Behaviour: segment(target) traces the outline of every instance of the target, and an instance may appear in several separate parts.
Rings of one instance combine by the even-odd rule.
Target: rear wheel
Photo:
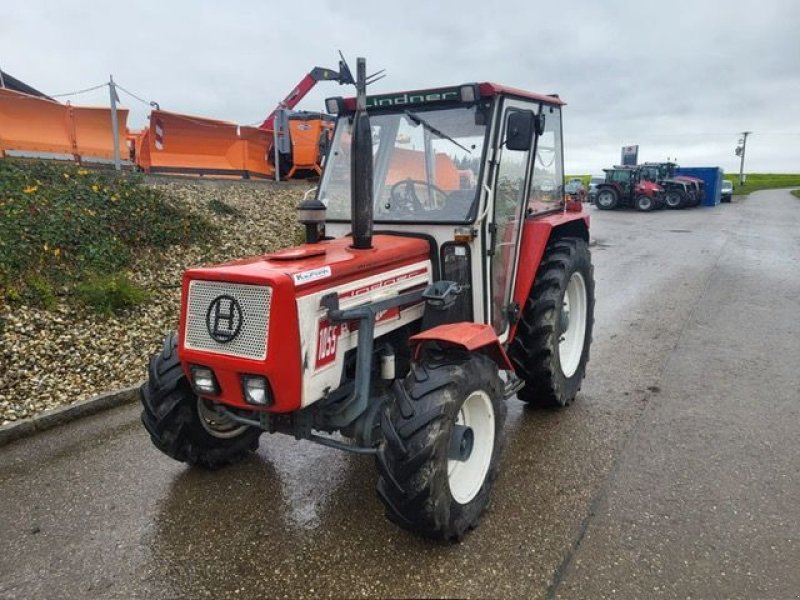
[[[195,395],[183,371],[177,355],[177,335],[173,332],[165,339],[162,351],[150,360],[148,381],[142,385],[140,392],[143,406],[142,421],[156,447],[175,460],[212,469],[237,462],[257,448],[261,430],[241,425],[233,421],[219,410],[214,403]]]
[[[618,195],[613,189],[603,189],[598,192],[595,203],[598,208],[604,210],[611,210],[617,207],[618,203]]]
[[[644,195],[638,195],[635,200],[635,206],[637,210],[644,212],[648,212],[653,210],[656,206],[655,201],[651,197]]]
[[[666,192],[665,203],[667,208],[674,209],[678,209],[682,208],[685,204],[685,200],[684,195],[682,192],[675,190],[670,190]]]
[[[593,268],[587,242],[578,238],[562,238],[551,242],[547,248],[518,326],[516,335],[509,348],[509,355],[517,373],[527,383],[518,395],[520,400],[542,407],[564,407],[572,402],[581,386],[589,356],[593,324],[594,296]]]
[[[506,409],[502,385],[496,364],[485,356],[450,350],[430,350],[420,363],[414,365],[401,386],[396,386],[396,398],[383,414],[382,425],[383,439],[377,457],[379,474],[378,491],[390,519],[402,527],[436,539],[459,540],[476,525],[489,500],[491,488],[498,471]]]

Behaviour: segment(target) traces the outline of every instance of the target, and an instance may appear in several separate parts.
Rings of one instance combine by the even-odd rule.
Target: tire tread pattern
[[[553,240],[548,244],[518,325],[516,336],[510,345],[508,353],[517,373],[527,384],[518,394],[519,399],[534,406],[552,408],[564,407],[571,403],[580,387],[589,358],[594,316],[594,278],[588,246],[584,240],[579,238],[564,237]],[[587,288],[587,325],[584,352],[577,370],[571,378],[565,378],[561,371],[558,355],[558,322],[560,306],[570,276],[577,268],[582,270]]]
[[[400,526],[431,538],[443,540],[461,540],[467,531],[475,527],[487,503],[492,484],[497,474],[499,459],[502,449],[502,432],[506,414],[506,406],[502,393],[502,385],[496,365],[486,355],[464,354],[460,360],[425,360],[414,365],[403,384],[394,386],[397,399],[387,406],[381,419],[384,436],[376,460],[379,476],[377,491],[385,506],[388,518]],[[449,445],[450,427],[461,404],[468,394],[479,387],[491,396],[495,415],[495,445],[493,458],[482,489],[470,503],[462,505],[452,500],[449,489],[447,469],[447,449]]]
[[[245,431],[237,438],[222,439],[212,436],[205,430],[200,422],[196,407],[197,399],[190,386],[177,355],[177,333],[171,332],[165,340],[162,351],[151,358],[148,369],[149,379],[139,388],[143,408],[141,419],[155,446],[165,454],[178,461],[211,469],[219,468],[239,461],[258,447],[258,441],[261,431],[252,428]]]

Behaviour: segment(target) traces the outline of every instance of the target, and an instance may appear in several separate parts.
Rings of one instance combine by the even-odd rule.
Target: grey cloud
[[[800,37],[796,33],[800,3],[773,0],[633,2],[622,1],[502,2],[407,0],[401,3],[308,1],[294,5],[244,0],[223,3],[207,1],[139,2],[122,11],[96,0],[71,6],[67,3],[31,0],[6,6],[0,28],[0,66],[46,92],[56,93],[99,83],[111,73],[125,86],[171,110],[246,123],[259,122],[313,65],[336,66],[336,50],[340,48],[350,57],[366,55],[370,68],[387,68],[390,76],[376,85],[376,91],[425,87],[466,81],[491,80],[547,93],[557,92],[569,103],[565,114],[566,156],[568,172],[594,172],[619,160],[619,146],[639,142],[644,159],[676,156],[685,164],[719,165],[729,171],[739,169],[733,151],[739,130],[755,130],[748,147],[748,169],[758,171],[799,172],[800,166]],[[300,107],[318,111],[325,97],[350,92],[332,83],[314,90]],[[142,126],[148,109],[123,96],[130,106],[132,125]],[[106,105],[108,96],[98,92],[72,100]]]

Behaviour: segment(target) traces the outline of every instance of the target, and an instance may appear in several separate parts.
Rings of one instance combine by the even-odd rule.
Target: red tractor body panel
[[[241,374],[263,375],[268,379],[274,400],[268,410],[272,412],[291,412],[301,407],[302,352],[298,322],[297,299],[326,289],[384,273],[392,269],[430,259],[429,243],[421,239],[377,234],[373,239],[373,249],[356,251],[350,247],[352,238],[329,240],[258,257],[250,258],[217,266],[192,269],[184,272],[181,305],[179,356],[187,376],[191,379],[191,365],[208,366],[211,362],[222,393],[210,398],[235,407],[253,410],[258,408],[245,402],[241,386]],[[185,345],[190,283],[199,280],[272,287],[268,331],[264,332],[272,347],[263,361],[209,351],[189,348]],[[368,297],[368,289],[363,293]]]
[[[658,194],[664,191],[662,187],[656,183],[644,180],[646,181],[638,181],[634,188],[634,196],[643,195],[650,197],[654,197]]]
[[[569,235],[582,238],[588,240],[589,233],[590,217],[585,211],[579,212],[561,212],[525,220],[520,240],[519,259],[513,300],[523,309],[528,298],[539,266],[548,243],[556,230],[562,230],[569,229]],[[516,323],[511,328],[508,341],[513,340],[516,332]]]
[[[500,343],[492,325],[469,322],[461,322],[440,325],[424,331],[409,338],[409,343],[417,345],[417,351],[421,342],[430,341],[444,342],[461,347],[471,352],[482,351],[495,361],[500,369],[507,370],[513,370],[513,366]]]

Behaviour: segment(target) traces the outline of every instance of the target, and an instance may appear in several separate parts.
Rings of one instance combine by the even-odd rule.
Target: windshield
[[[398,112],[371,114],[373,165],[374,220],[387,222],[402,221],[464,222],[470,219],[477,194],[478,181],[485,140],[488,107],[473,106],[433,110],[405,109]],[[350,154],[352,128],[351,115],[340,116],[317,197],[327,206],[327,218],[331,220],[349,220],[351,207]]]

